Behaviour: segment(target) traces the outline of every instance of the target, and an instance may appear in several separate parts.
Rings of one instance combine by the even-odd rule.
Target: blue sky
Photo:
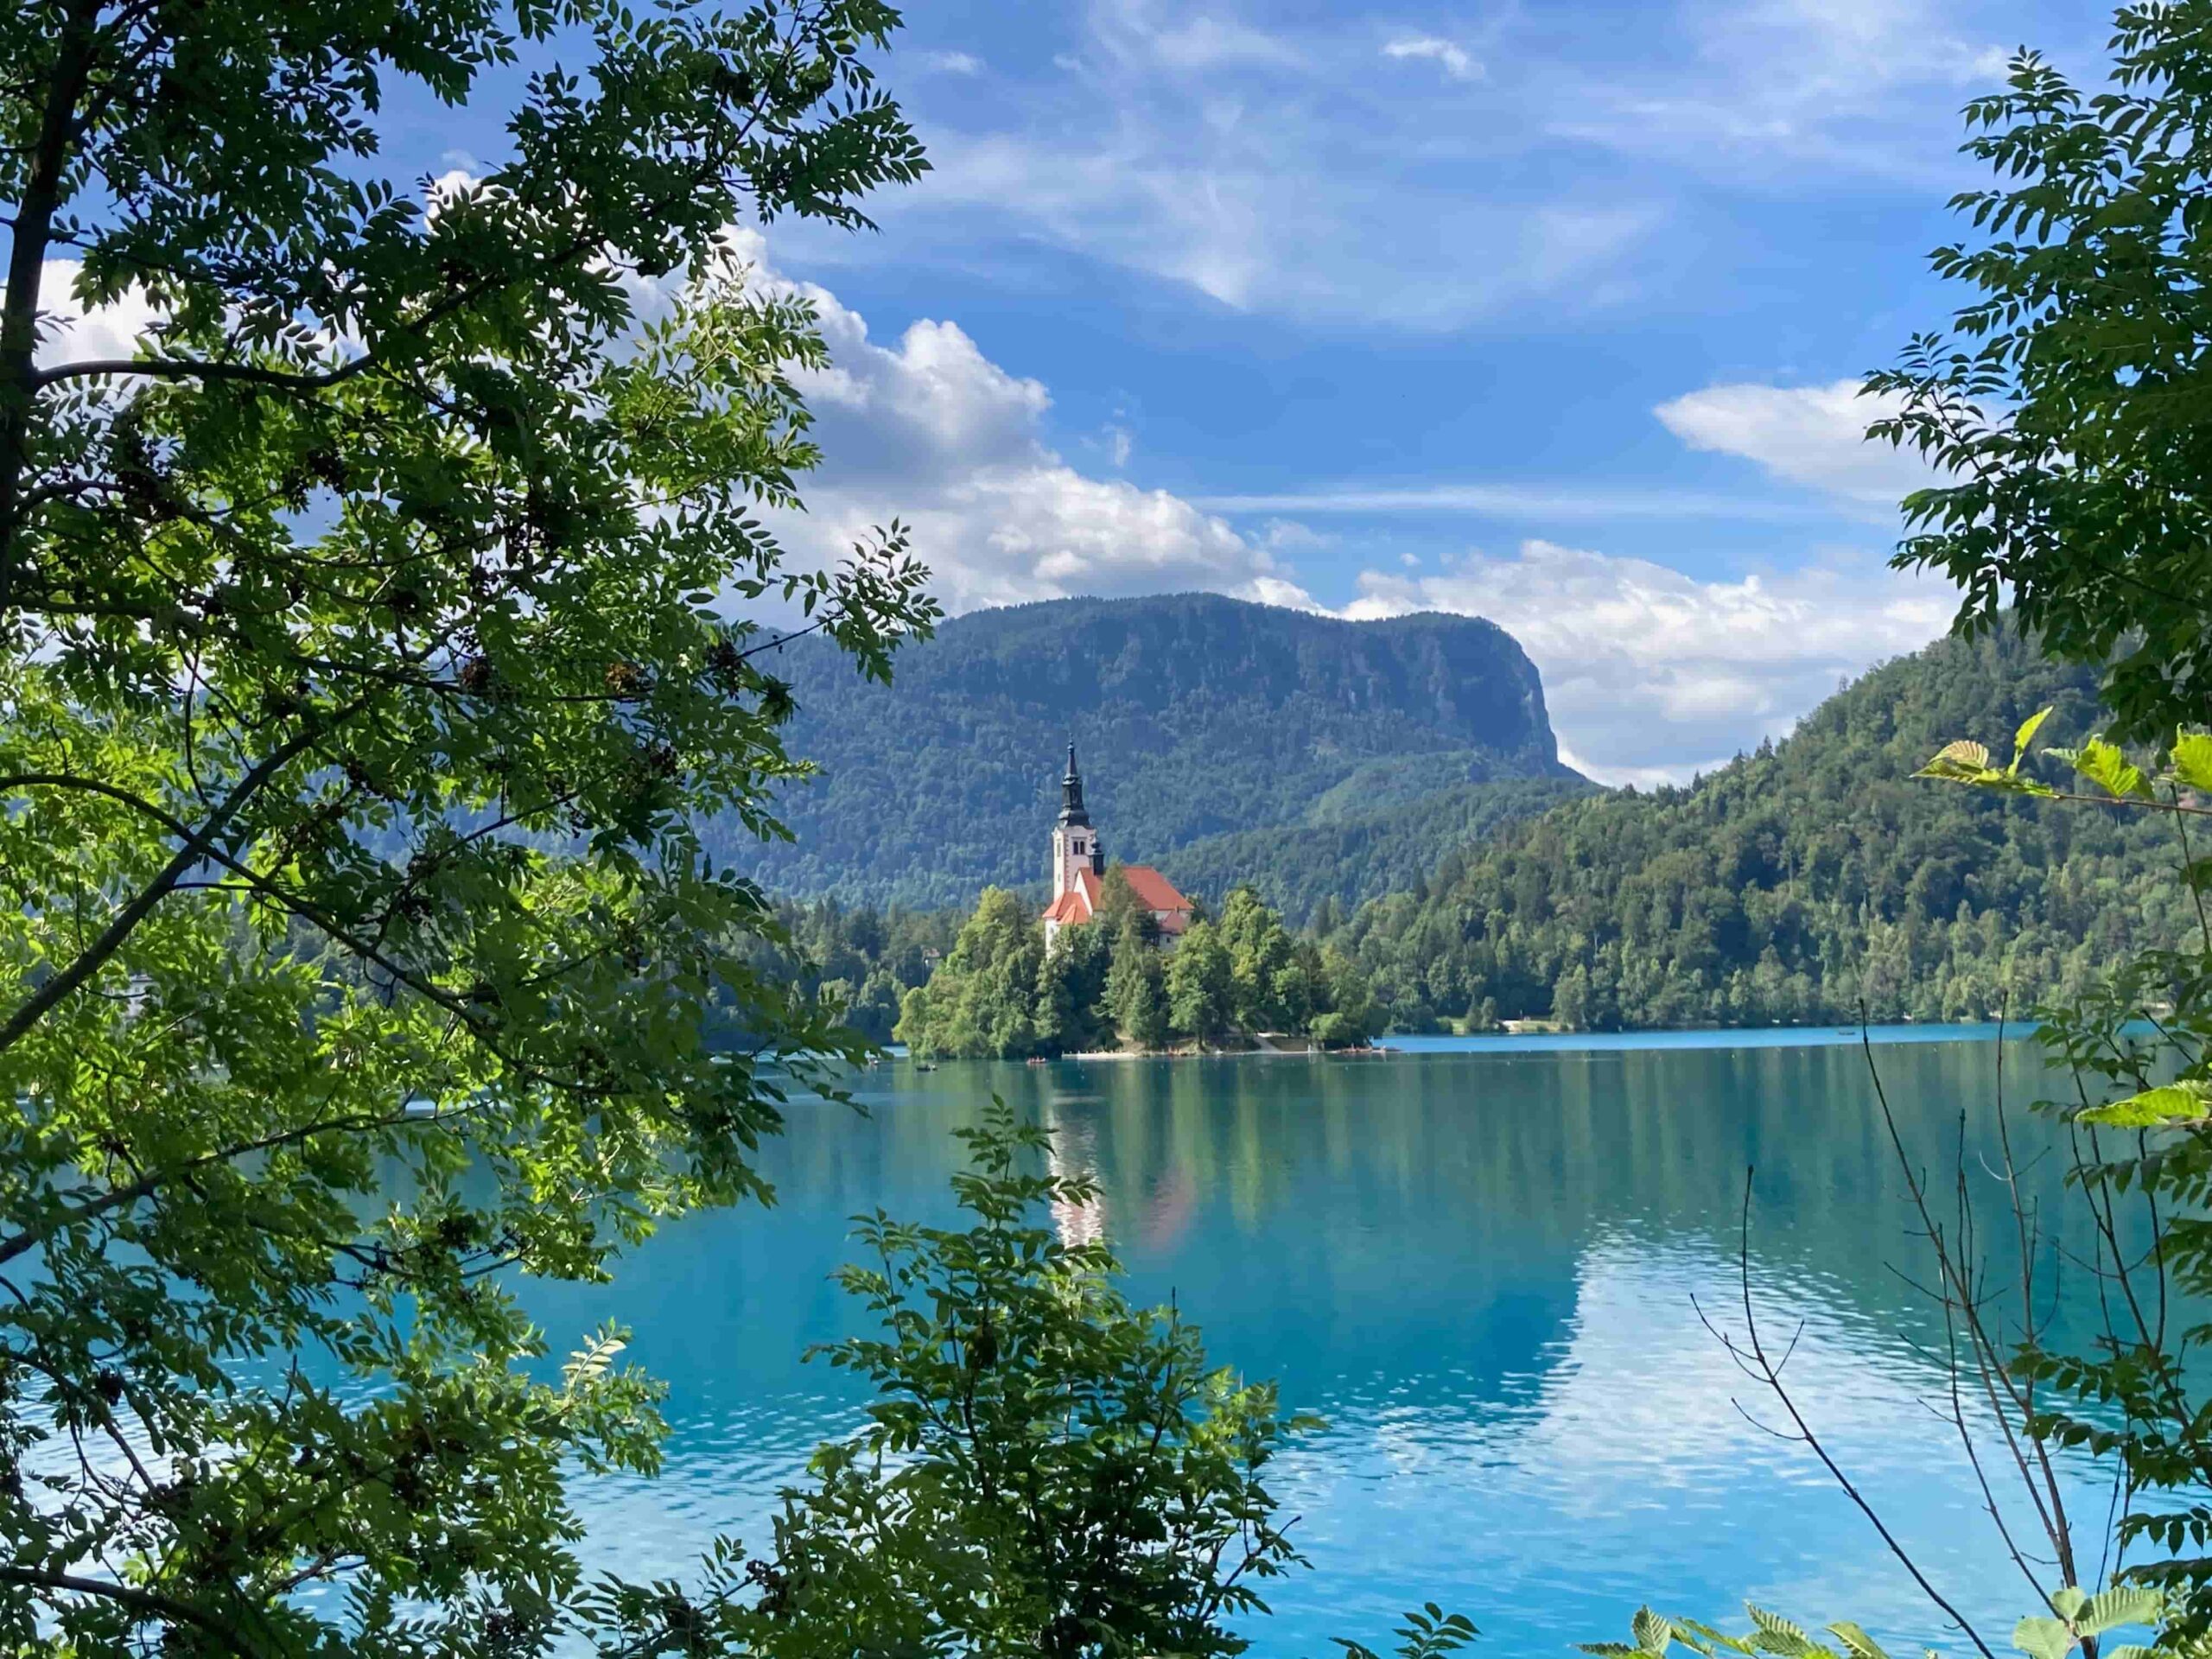
[[[1568,758],[1612,782],[1679,778],[1781,731],[1847,675],[1941,632],[1948,595],[1885,569],[1911,465],[1857,443],[1869,410],[1847,385],[1957,303],[1925,270],[1924,253],[1953,232],[1945,200],[1980,178],[1956,153],[1962,101],[1997,85],[2008,51],[2030,41],[2086,76],[2100,64],[2107,16],[2093,6],[1952,0],[1700,0],[1457,5],[1081,0],[1067,4],[916,5],[883,70],[930,147],[936,169],[918,186],[877,201],[875,235],[781,226],[741,242],[766,279],[805,286],[819,302],[839,366],[810,388],[830,457],[790,541],[811,557],[895,512],[911,522],[952,609],[1048,596],[1206,588],[1364,617],[1426,607],[1485,613],[1516,632],[1538,663]],[[499,98],[465,111],[397,105],[388,158],[400,172],[473,168],[502,154]]]

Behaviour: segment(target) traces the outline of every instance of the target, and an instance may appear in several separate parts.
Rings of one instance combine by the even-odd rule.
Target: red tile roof
[[[1192,902],[1179,893],[1166,877],[1152,867],[1128,865],[1122,867],[1122,872],[1141,904],[1147,910],[1154,912],[1191,911]]]
[[[1090,920],[1095,913],[1099,893],[1098,878],[1088,868],[1077,870],[1077,883],[1065,891],[1045,910],[1041,919],[1067,925],[1079,924]]]

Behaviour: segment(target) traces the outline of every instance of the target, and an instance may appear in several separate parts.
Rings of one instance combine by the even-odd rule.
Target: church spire
[[[1058,822],[1064,826],[1089,826],[1090,819],[1084,804],[1081,776],[1077,766],[1075,746],[1071,741],[1068,747],[1066,772],[1063,779],[1063,804]]]

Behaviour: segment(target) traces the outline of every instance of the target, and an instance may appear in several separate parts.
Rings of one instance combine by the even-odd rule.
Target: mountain
[[[1091,811],[1109,856],[1185,872],[1211,898],[1278,863],[1313,860],[1335,838],[1382,837],[1409,874],[1440,857],[1458,835],[1586,785],[1559,761],[1536,671],[1511,637],[1481,619],[1429,613],[1358,624],[1199,594],[1140,599],[1056,601],[968,614],[900,653],[892,687],[860,681],[841,654],[814,639],[793,642],[770,661],[799,706],[785,737],[791,752],[819,762],[823,775],[786,791],[779,809],[795,842],[761,844],[730,825],[719,852],[778,893],[922,906],[969,905],[985,885],[1039,885],[1067,743],[1077,744]],[[1452,803],[1427,823],[1374,822],[1438,798]],[[1511,785],[1478,808],[1475,791]]]
[[[1448,855],[1419,887],[1367,904],[1332,937],[1364,967],[1401,1028],[1447,1018],[1538,1016],[1588,1027],[1857,1020],[1862,1004],[1873,1019],[1976,1019],[2075,988],[2142,944],[2172,944],[2199,925],[2181,884],[2172,826],[2147,813],[1993,798],[1910,776],[1945,741],[1970,736],[2007,755],[2018,721],[2044,705],[2056,707],[2040,741],[2072,744],[2100,727],[2094,675],[2048,660],[2013,632],[1967,641],[1948,639],[1876,670],[1822,704],[1782,744],[1766,747],[1687,788],[1596,795],[1503,828],[1481,844]]]

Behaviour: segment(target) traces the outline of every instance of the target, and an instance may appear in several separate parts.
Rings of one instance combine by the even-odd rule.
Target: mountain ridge
[[[793,842],[756,843],[731,827],[717,851],[777,893],[872,903],[969,904],[983,886],[1038,884],[1066,743],[1076,742],[1108,856],[1168,867],[1174,853],[1224,836],[1247,837],[1241,853],[1217,855],[1207,868],[1232,880],[1265,873],[1268,831],[1363,817],[1366,802],[1409,803],[1479,785],[1548,779],[1573,788],[1580,777],[1560,762],[1536,669],[1509,633],[1484,619],[1432,612],[1359,623],[1205,594],[1056,601],[964,613],[900,653],[890,688],[858,680],[834,649],[812,639],[785,645],[766,661],[791,686],[798,709],[785,735],[791,752],[817,762],[822,775],[784,791],[779,807]]]

